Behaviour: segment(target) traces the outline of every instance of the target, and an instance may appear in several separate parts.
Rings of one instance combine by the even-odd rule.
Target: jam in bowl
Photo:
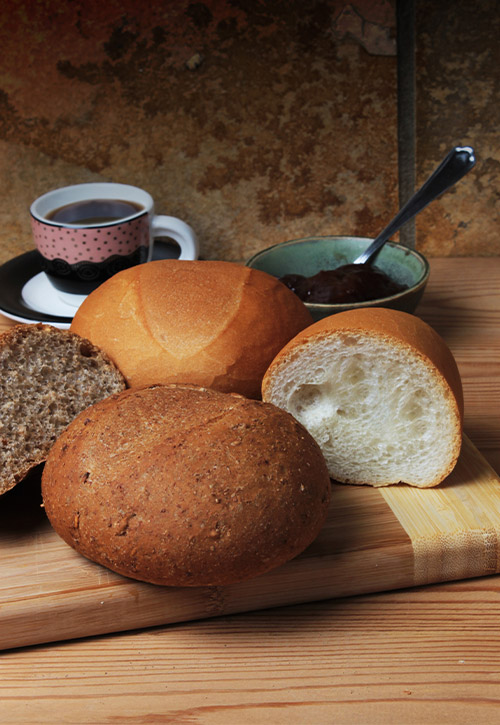
[[[312,237],[284,242],[258,252],[245,263],[250,267],[259,269],[277,277],[303,300],[315,320],[343,310],[369,306],[381,306],[413,312],[421,299],[429,276],[429,264],[423,255],[398,243],[387,242],[372,263],[354,265],[353,261],[370,245],[372,239],[360,237],[332,236],[328,237]]]

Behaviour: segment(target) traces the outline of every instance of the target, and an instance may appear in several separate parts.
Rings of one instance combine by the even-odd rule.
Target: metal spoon
[[[362,254],[357,257],[353,263],[358,264],[366,263],[373,258],[388,239],[405,223],[415,216],[431,202],[461,179],[476,163],[474,151],[471,147],[455,146],[447,155],[423,185],[409,200],[392,220]]]

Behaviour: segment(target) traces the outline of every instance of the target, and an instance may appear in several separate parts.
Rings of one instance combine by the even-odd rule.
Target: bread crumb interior
[[[93,403],[123,388],[117,370],[103,359],[98,350],[77,336],[53,334],[32,327],[27,333],[20,333],[10,338],[8,343],[0,346],[0,465],[1,475],[0,485],[11,477],[18,478],[17,471],[23,470],[45,458],[52,444],[67,425],[83,410]]]
[[[417,485],[424,484],[445,467],[453,451],[456,432],[456,417],[451,396],[443,380],[436,376],[436,370],[422,357],[404,348],[396,348],[393,343],[382,338],[368,338],[349,333],[336,336],[307,346],[307,355],[299,352],[273,375],[268,399],[292,413],[310,432],[322,448],[331,474],[343,481],[362,481],[376,485],[402,481]]]

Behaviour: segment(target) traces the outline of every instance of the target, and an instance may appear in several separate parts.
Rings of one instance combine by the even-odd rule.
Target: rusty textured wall
[[[397,205],[397,150],[395,24],[394,3],[383,0],[348,3],[323,1],[175,0],[147,3],[130,0],[75,0],[67,3],[4,0],[1,11],[2,72],[0,76],[0,165],[3,190],[0,207],[3,228],[0,261],[32,246],[26,209],[33,198],[52,187],[94,180],[111,180],[141,185],[155,196],[158,211],[180,216],[198,231],[204,257],[241,260],[269,244],[309,234],[350,233],[369,235],[376,233]]]
[[[500,143],[499,136],[500,114],[500,6],[496,0],[440,0],[418,0],[416,17],[417,114],[416,121],[417,145],[417,178],[421,183],[432,170],[433,166],[455,143],[471,144],[476,150],[477,166],[455,187],[417,217],[417,247],[427,255],[500,255]]]
[[[32,247],[27,210],[31,201],[44,191],[61,185],[96,180],[111,180],[141,185],[155,196],[158,211],[177,215],[189,222],[199,234],[203,257],[242,260],[269,244],[309,234],[348,233],[371,236],[378,232],[397,208],[397,62],[395,44],[395,0],[362,0],[350,3],[333,0],[223,0],[143,2],[136,0],[75,0],[63,4],[49,0],[4,0],[0,10],[0,178],[1,262]],[[419,217],[417,247],[431,254],[498,254],[495,226],[500,176],[496,128],[498,124],[498,20],[493,0],[482,3],[417,0],[418,179],[422,181],[454,140],[477,143],[481,164],[475,177]]]

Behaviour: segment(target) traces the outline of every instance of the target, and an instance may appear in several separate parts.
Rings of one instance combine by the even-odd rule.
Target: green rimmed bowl
[[[330,236],[326,237],[312,237],[288,241],[267,248],[255,254],[246,262],[247,266],[266,272],[276,277],[280,277],[289,274],[301,274],[305,276],[311,276],[322,270],[333,269],[342,265],[352,263],[369,245],[373,240],[369,238],[346,236]],[[413,313],[422,297],[429,275],[429,263],[423,255],[400,244],[388,241],[378,254],[374,263],[391,278],[405,287],[403,291],[391,296],[365,302],[328,304],[322,303],[305,303],[315,320],[346,310],[364,307],[386,307]]]

